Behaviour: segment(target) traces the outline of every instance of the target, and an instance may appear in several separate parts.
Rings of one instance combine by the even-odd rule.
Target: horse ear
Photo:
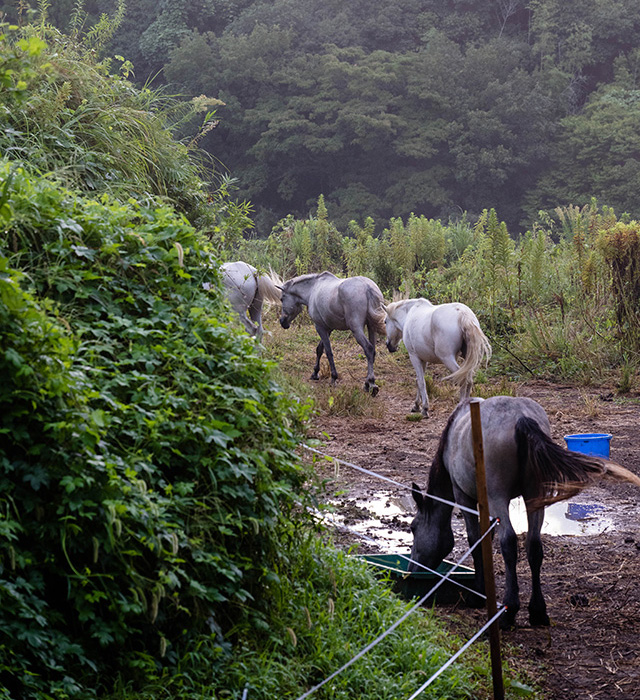
[[[420,511],[424,503],[424,497],[420,488],[414,481],[412,484],[412,495],[417,506]]]

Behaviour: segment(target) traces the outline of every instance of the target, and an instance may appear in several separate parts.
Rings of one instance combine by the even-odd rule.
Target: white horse
[[[424,375],[427,363],[442,363],[453,373],[445,378],[460,387],[460,400],[470,397],[475,372],[484,359],[489,360],[492,352],[491,346],[472,310],[462,303],[449,303],[434,305],[426,299],[418,298],[394,302],[385,307],[387,346],[390,352],[395,352],[401,339],[405,345],[416,374],[417,393],[412,412],[421,412],[424,417],[428,417],[429,404]],[[460,366],[456,360],[458,354],[462,355],[463,361]]]
[[[269,274],[260,274],[256,268],[242,261],[222,263],[220,270],[230,305],[239,316],[249,334],[256,337],[259,342],[263,336],[262,315],[263,301],[279,302],[281,298],[281,282],[273,272]]]

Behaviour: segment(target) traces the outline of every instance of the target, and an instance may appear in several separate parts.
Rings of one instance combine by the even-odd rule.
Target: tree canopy
[[[78,33],[101,17],[118,21],[103,50],[132,61],[138,83],[159,82],[189,98],[203,95],[220,100],[219,122],[200,142],[237,177],[241,195],[253,202],[258,235],[266,236],[275,222],[288,214],[304,217],[322,193],[333,219],[345,230],[349,221],[373,217],[376,222],[413,213],[430,217],[478,216],[484,207],[495,207],[512,229],[529,224],[539,208],[588,203],[592,195],[635,216],[638,206],[632,194],[638,159],[633,128],[637,53],[640,45],[640,7],[631,0],[563,2],[556,0],[501,0],[442,3],[435,0],[359,0],[347,3],[332,0],[188,0],[128,3],[124,0],[67,0],[47,7],[49,20],[66,30],[72,25]],[[612,118],[618,128],[612,157],[599,158],[609,142]],[[20,21],[26,3],[3,5],[9,19]]]

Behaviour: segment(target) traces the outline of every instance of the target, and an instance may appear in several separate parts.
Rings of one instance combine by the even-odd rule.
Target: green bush
[[[177,665],[188,646],[202,636],[212,648],[210,663],[222,659],[225,635],[236,625],[249,624],[264,629],[264,592],[281,552],[279,543],[291,527],[289,515],[298,506],[305,473],[295,457],[296,436],[306,408],[285,399],[270,377],[270,369],[249,337],[233,330],[222,302],[215,261],[202,238],[168,206],[86,199],[6,163],[0,169],[4,198],[1,239],[2,438],[0,449],[0,601],[0,682],[16,697],[91,697],[97,693],[96,678],[110,679],[116,671],[139,683]],[[203,290],[203,281],[213,282],[213,293]]]

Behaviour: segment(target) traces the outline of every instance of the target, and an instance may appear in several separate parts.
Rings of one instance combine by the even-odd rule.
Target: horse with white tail
[[[222,263],[220,270],[230,305],[238,315],[248,333],[260,341],[264,332],[262,324],[262,313],[264,300],[276,303],[280,301],[282,281],[272,272],[268,274],[262,274],[254,267],[243,261]]]
[[[424,417],[428,417],[429,402],[424,375],[427,363],[441,363],[453,373],[445,378],[460,387],[460,400],[470,397],[474,375],[481,363],[490,359],[492,352],[491,346],[472,310],[464,304],[458,302],[435,305],[423,298],[397,300],[385,307],[387,347],[390,352],[396,352],[401,339],[403,341],[416,374],[417,393],[412,412],[421,412]],[[455,358],[460,354],[464,361],[460,366]]]

